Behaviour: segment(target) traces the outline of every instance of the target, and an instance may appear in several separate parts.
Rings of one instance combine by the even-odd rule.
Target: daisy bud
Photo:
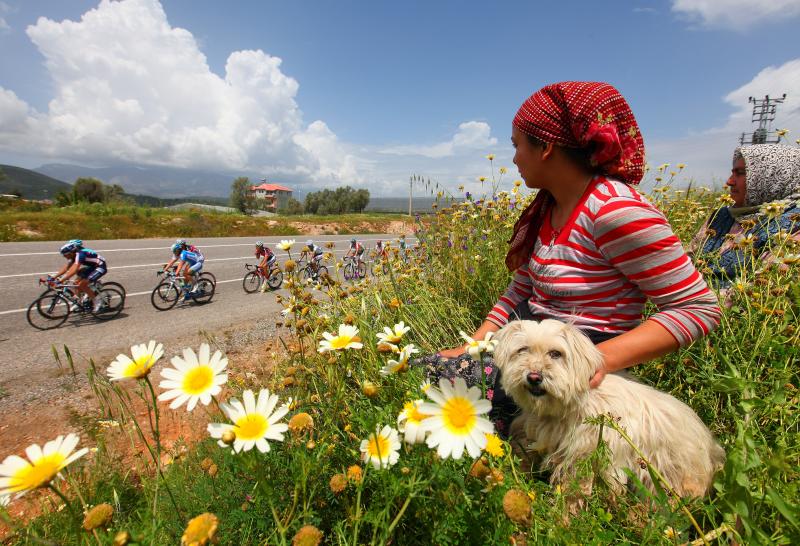
[[[530,499],[523,491],[516,489],[511,489],[505,493],[503,500],[503,509],[507,516],[515,523],[523,526],[529,522],[531,515]]]
[[[362,384],[362,390],[363,394],[369,398],[374,398],[378,395],[379,391],[379,386],[375,384],[370,381],[364,381]]]
[[[211,464],[207,471],[208,475],[212,478],[216,476],[218,472],[218,466],[215,464]]]
[[[297,371],[297,367],[295,366],[289,366],[286,371],[286,375],[290,376],[294,376],[295,375]]]
[[[331,490],[334,494],[338,494],[345,490],[347,486],[348,482],[347,478],[344,474],[338,473],[340,474],[336,474],[330,479],[329,486]]]
[[[473,464],[469,472],[469,475],[480,480],[486,478],[490,474],[490,470],[488,466],[484,463],[482,459],[477,459]]]
[[[307,449],[311,450],[315,449],[316,445],[315,441],[311,440],[309,440],[306,445]]]
[[[103,503],[91,508],[86,514],[82,526],[84,530],[89,531],[108,525],[112,519],[114,511],[112,506],[107,503]]]
[[[305,412],[301,412],[291,417],[288,423],[288,428],[293,434],[298,435],[304,432],[313,430],[314,426],[314,421],[310,414]]]
[[[343,323],[349,325],[353,325],[355,322],[355,318],[352,314],[348,313],[343,320]]]
[[[227,445],[232,445],[236,439],[236,435],[234,431],[233,430],[229,429],[222,434],[221,439],[222,442]]]
[[[356,465],[353,465],[347,468],[347,478],[352,481],[356,483],[360,483],[363,478],[363,472],[360,466]]]
[[[113,542],[113,546],[126,546],[132,541],[132,537],[128,531],[119,531],[115,536]]]
[[[205,546],[212,543],[215,539],[218,526],[218,519],[214,514],[206,512],[190,520],[181,539],[181,546]]]
[[[321,542],[324,534],[318,529],[311,525],[306,525],[299,530],[292,540],[292,546],[318,546]]]
[[[207,471],[213,463],[213,460],[209,458],[205,458],[202,462],[201,460],[200,466],[202,470]]]
[[[290,259],[285,262],[284,266],[284,270],[287,272],[291,272],[295,270],[296,266],[296,262]]]

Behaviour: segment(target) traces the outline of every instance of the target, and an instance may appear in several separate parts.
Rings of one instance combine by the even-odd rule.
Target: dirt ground
[[[14,453],[23,457],[25,448],[35,441],[39,443],[42,438],[52,439],[71,432],[80,435],[79,447],[90,447],[90,458],[93,439],[100,432],[106,444],[121,464],[133,468],[150,460],[141,442],[132,440],[136,438],[135,430],[125,430],[115,421],[104,415],[104,409],[92,390],[87,377],[88,360],[76,357],[76,375],[68,367],[63,370],[54,369],[52,373],[59,376],[61,389],[47,397],[47,403],[32,403],[0,414],[1,459]],[[275,365],[287,357],[284,345],[293,346],[287,330],[276,327],[279,316],[248,323],[233,325],[216,338],[211,348],[221,350],[228,358],[228,385],[248,384],[248,388],[257,389],[268,385]],[[191,444],[205,437],[209,416],[204,407],[199,404],[191,413],[182,408],[170,410],[165,402],[160,404],[161,424],[162,463],[166,464],[183,455]],[[52,507],[55,498],[48,490],[27,494],[7,507],[17,523],[21,523]],[[147,407],[141,398],[142,386],[133,380],[123,384],[130,396],[137,420],[145,430],[148,420]],[[168,365],[172,354],[165,354],[151,373],[151,380],[156,386],[160,378],[159,370]],[[197,348],[204,339],[183,339],[177,345]],[[115,354],[103,359],[93,355],[97,362],[106,363],[96,368],[102,373]],[[8,537],[10,529],[0,521],[0,542]],[[226,387],[217,399],[227,399],[230,395]],[[153,437],[146,433],[151,443]]]

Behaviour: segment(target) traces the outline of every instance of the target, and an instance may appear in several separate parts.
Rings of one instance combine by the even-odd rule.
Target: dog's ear
[[[512,344],[508,342],[510,337],[514,334],[522,331],[524,327],[523,321],[513,321],[508,323],[501,329],[497,333],[494,339],[498,342],[494,352],[494,360],[499,369],[503,370],[513,352]]]
[[[577,328],[569,324],[565,324],[562,333],[563,336],[568,345],[570,352],[569,358],[573,360],[573,370],[581,376],[590,377],[603,365],[603,356],[590,339]]]

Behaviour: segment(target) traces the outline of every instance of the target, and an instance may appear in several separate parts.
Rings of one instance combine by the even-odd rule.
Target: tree
[[[248,177],[239,177],[234,180],[231,186],[230,201],[230,206],[236,209],[242,213],[247,214],[255,208],[254,203],[254,198],[250,190],[251,185]]]
[[[278,212],[279,214],[288,215],[293,215],[302,214],[304,211],[304,205],[299,200],[290,197],[284,207],[280,208]]]
[[[348,212],[363,212],[369,201],[369,191],[365,189],[355,190],[352,187],[346,186],[331,190],[327,189],[320,191],[307,194],[305,200],[305,213],[325,215],[328,214],[338,214]]]
[[[91,203],[98,202],[104,202],[106,195],[103,183],[99,179],[81,177],[76,180],[73,186],[73,191],[76,201],[87,201]]]

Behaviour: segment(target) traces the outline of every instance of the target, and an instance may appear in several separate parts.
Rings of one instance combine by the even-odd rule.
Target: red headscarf
[[[536,92],[523,103],[512,122],[518,130],[541,141],[573,148],[588,148],[592,150],[590,161],[603,174],[632,185],[638,184],[644,173],[644,146],[642,137],[631,109],[620,93],[611,85],[599,82],[563,82],[549,85]],[[521,215],[515,225],[505,263],[510,270],[514,271],[528,260],[536,240],[543,215],[553,201],[549,191],[542,190]]]

